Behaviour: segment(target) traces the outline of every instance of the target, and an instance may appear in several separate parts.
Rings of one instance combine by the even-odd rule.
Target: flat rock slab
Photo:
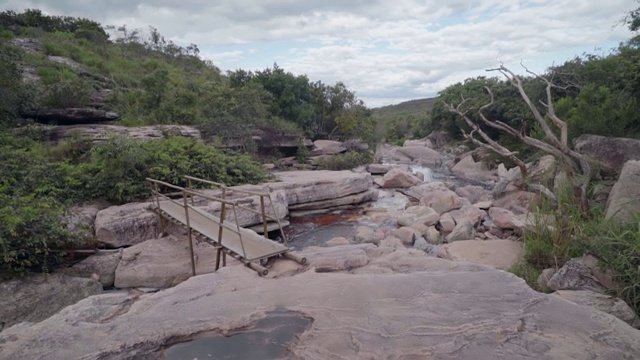
[[[464,261],[476,264],[487,265],[502,269],[507,269],[515,263],[523,253],[523,243],[510,240],[464,240],[458,241],[442,246],[438,256],[449,260]]]
[[[640,337],[635,329],[611,315],[530,289],[524,281],[509,273],[485,267],[458,266],[453,262],[422,256],[419,260],[424,264],[434,263],[429,271],[385,274],[360,268],[359,274],[303,272],[293,276],[264,280],[245,267],[228,267],[216,273],[194,277],[173,288],[135,298],[124,294],[108,294],[89,298],[38,324],[20,324],[0,333],[0,358],[7,360],[26,359],[111,359],[162,358],[161,349],[171,342],[205,332],[226,333],[252,325],[275,309],[296,311],[314,320],[313,324],[292,343],[288,344],[290,359],[471,359],[475,360],[564,359],[640,359]],[[403,258],[417,258],[397,251],[399,267]],[[271,341],[267,332],[261,341]]]
[[[269,190],[284,190],[286,194],[288,206],[304,203],[307,203],[339,198],[364,192],[371,188],[373,184],[370,173],[357,173],[349,171],[336,171],[323,170],[319,171],[300,171],[280,172],[274,173],[281,181],[265,184]]]

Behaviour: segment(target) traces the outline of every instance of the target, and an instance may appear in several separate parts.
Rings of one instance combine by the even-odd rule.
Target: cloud
[[[540,72],[553,62],[559,63],[576,54],[598,47],[611,46],[631,36],[624,27],[612,27],[635,5],[626,0],[610,0],[606,3],[584,0],[436,0],[432,1],[404,0],[385,1],[381,0],[328,1],[324,0],[276,0],[268,1],[242,0],[145,0],[112,0],[108,1],[70,0],[0,0],[0,8],[9,9],[40,8],[48,13],[87,17],[106,24],[145,28],[151,24],[168,38],[182,44],[197,43],[202,51],[223,69],[248,68],[265,68],[276,62],[284,69],[329,83],[343,81],[370,105],[376,106],[419,97],[432,96],[448,85],[470,76],[484,75],[484,69],[496,65],[499,60],[515,66],[522,60]]]

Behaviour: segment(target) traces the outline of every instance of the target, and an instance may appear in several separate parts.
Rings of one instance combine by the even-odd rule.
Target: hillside
[[[407,101],[398,104],[381,107],[373,109],[373,118],[375,119],[378,129],[378,133],[381,137],[385,137],[388,142],[395,142],[402,143],[405,137],[412,137],[413,133],[417,133],[418,128],[422,126],[429,118],[431,110],[437,98],[426,98]]]
[[[418,99],[406,101],[398,104],[390,105],[372,109],[375,116],[383,117],[398,116],[421,115],[431,110],[436,99],[437,98],[424,98],[422,99]]]

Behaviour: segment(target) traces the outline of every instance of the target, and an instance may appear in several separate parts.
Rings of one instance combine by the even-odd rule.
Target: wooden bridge
[[[226,254],[231,256],[262,275],[267,275],[268,269],[260,264],[260,260],[265,260],[272,257],[283,256],[303,264],[307,262],[306,258],[293,254],[286,245],[286,237],[283,232],[281,223],[269,194],[230,188],[223,184],[189,176],[185,176],[188,188],[184,188],[154,179],[147,179],[152,189],[154,200],[154,210],[160,216],[187,228],[191,260],[192,274],[195,275],[195,262],[193,250],[193,239],[194,235],[212,244],[217,249],[215,270],[219,269],[222,256],[222,265],[226,266]],[[264,232],[264,237],[249,229],[241,227],[238,222],[238,209],[260,214]],[[260,211],[246,206],[247,200],[233,200],[226,197],[233,193],[240,193],[246,195],[259,197],[260,205]],[[267,224],[268,219],[277,223],[285,245],[271,240],[267,238]],[[196,202],[203,199],[220,203],[220,216],[213,215],[196,206]],[[192,186],[193,182],[215,187],[219,191],[220,197],[206,194],[202,191],[194,190]],[[274,216],[268,215],[266,211],[267,199]]]

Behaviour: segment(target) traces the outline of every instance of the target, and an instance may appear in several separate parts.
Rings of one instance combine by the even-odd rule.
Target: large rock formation
[[[451,172],[456,175],[462,178],[474,180],[479,181],[488,181],[495,180],[497,177],[495,171],[491,171],[486,164],[480,161],[476,162],[471,154],[462,159],[452,167]]]
[[[147,140],[162,139],[168,136],[179,136],[193,138],[197,140],[201,140],[201,134],[199,130],[191,126],[177,125],[156,125],[136,127],[128,127],[112,125],[104,125],[93,124],[89,125],[57,126],[47,129],[47,136],[48,140],[54,143],[67,138],[76,133],[79,137],[93,141],[103,141],[112,136],[123,136],[132,138],[138,140]]]
[[[89,124],[99,122],[107,122],[117,120],[120,115],[114,112],[90,108],[66,108],[64,109],[47,109],[39,110],[35,112],[26,114],[28,116],[33,118],[38,122],[48,124],[64,125]]]
[[[4,282],[0,282],[0,331],[17,323],[25,321],[32,322],[39,322],[51,316],[64,308],[89,296],[102,293],[102,285],[94,279],[88,278],[73,277],[62,274],[38,274],[27,277]],[[0,358],[4,358],[0,353]]]
[[[216,273],[194,277],[175,287],[154,294],[134,295],[119,293],[90,297],[42,322],[17,325],[0,333],[0,358],[8,360],[25,359],[99,359],[162,358],[164,347],[197,335],[233,334],[235,330],[249,327],[275,309],[290,310],[312,319],[313,325],[305,329],[288,345],[287,359],[304,359],[450,358],[479,360],[510,359],[632,359],[640,357],[640,338],[636,330],[617,318],[585,306],[576,305],[557,296],[537,293],[514,275],[487,267],[460,264],[426,256],[419,250],[396,250],[361,244],[350,252],[335,246],[323,250],[344,258],[338,263],[315,264],[327,271],[339,268],[353,273],[322,273],[300,269],[282,259],[280,276],[265,280],[244,267],[227,267]],[[258,341],[272,341],[270,332],[261,332]],[[237,356],[242,358],[246,349],[240,345]]]
[[[610,193],[607,204],[606,218],[622,222],[628,222],[637,219],[640,213],[640,161],[632,161],[627,162],[622,169],[620,176]]]
[[[153,203],[144,203],[132,203],[119,206],[113,206],[100,211],[96,217],[95,223],[96,239],[102,243],[112,247],[130,246],[150,239],[154,239],[158,237],[161,231],[159,217],[149,209]]]
[[[487,265],[502,269],[507,269],[513,265],[523,254],[523,243],[510,240],[488,240],[484,241],[476,240],[463,240],[444,245],[439,249],[438,257],[456,261],[464,261],[476,264]]]
[[[596,135],[583,134],[574,140],[574,146],[576,150],[586,156],[588,160],[592,163],[594,167],[604,173],[605,176],[615,177],[619,174],[626,162],[630,160],[640,160],[640,140],[638,139],[608,137]]]

